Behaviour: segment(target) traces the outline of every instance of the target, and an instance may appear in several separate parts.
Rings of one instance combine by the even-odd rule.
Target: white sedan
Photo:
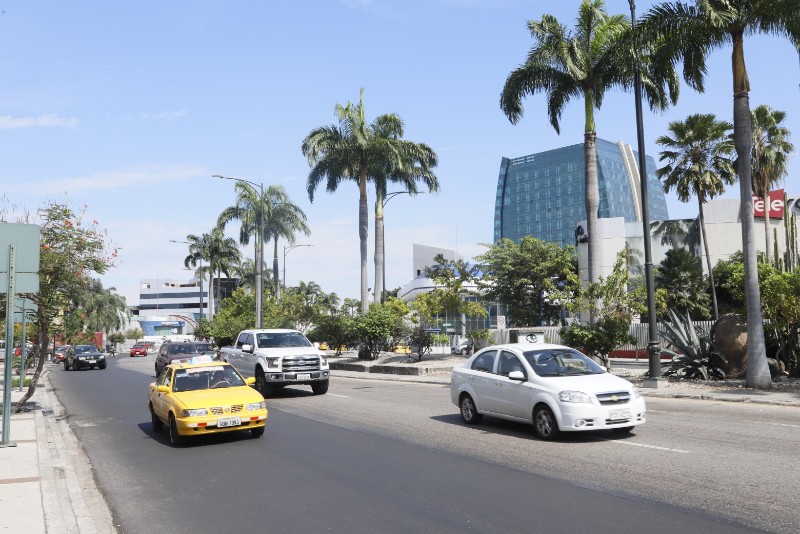
[[[483,414],[514,421],[533,423],[537,437],[546,440],[555,439],[561,431],[581,431],[611,429],[627,433],[645,421],[646,409],[644,400],[635,386],[626,380],[611,374],[582,353],[566,346],[538,343],[513,343],[487,347],[475,354],[463,364],[453,368],[450,387],[451,399],[459,407],[463,421],[468,424],[478,424]]]

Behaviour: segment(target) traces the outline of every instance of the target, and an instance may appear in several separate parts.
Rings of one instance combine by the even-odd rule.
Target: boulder
[[[744,376],[747,368],[747,330],[746,319],[742,316],[734,314],[725,314],[718,319],[714,334],[714,343],[717,348],[727,359],[727,363],[723,368],[728,378],[735,378]]]

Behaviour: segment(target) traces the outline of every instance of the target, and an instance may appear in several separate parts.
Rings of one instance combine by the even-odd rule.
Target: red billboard
[[[768,214],[769,218],[783,219],[785,206],[784,197],[784,189],[779,190],[771,191],[769,194],[769,199]],[[753,195],[754,217],[759,218],[765,218],[765,207],[764,199]]]

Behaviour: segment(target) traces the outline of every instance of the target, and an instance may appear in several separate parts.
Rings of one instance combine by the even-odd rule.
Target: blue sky
[[[233,182],[211,179],[214,173],[282,186],[307,215],[312,234],[296,241],[314,246],[294,249],[286,256],[287,285],[312,280],[341,297],[359,297],[358,196],[356,184],[343,183],[334,195],[319,189],[310,204],[305,186],[309,168],[300,148],[303,138],[316,127],[335,123],[334,106],[357,100],[362,87],[368,121],[383,113],[397,113],[406,123],[405,139],[428,143],[438,154],[439,195],[397,196],[386,205],[387,287],[399,287],[412,278],[412,243],[454,248],[467,258],[480,254],[492,239],[494,198],[500,160],[582,142],[583,105],[574,101],[564,111],[559,136],[548,123],[544,95],[527,98],[521,123],[512,126],[499,109],[499,95],[508,73],[522,63],[532,43],[526,22],[549,12],[571,27],[579,4],[578,0],[365,0],[76,2],[0,0],[0,195],[8,220],[49,200],[88,206],[88,218],[98,219],[120,251],[118,265],[101,279],[136,305],[140,278],[190,278],[182,266],[187,247],[169,242],[211,230],[219,213],[234,202]],[[751,83],[751,108],[763,103],[788,112],[787,125],[800,149],[800,71],[797,51],[780,38],[747,37],[745,51]],[[657,158],[656,138],[665,133],[668,123],[702,111],[732,121],[730,49],[721,49],[711,56],[705,94],[698,94],[683,86],[679,104],[661,115],[644,110],[646,153]],[[612,92],[596,115],[598,137],[636,144],[633,95]],[[682,204],[668,195],[670,217],[695,217],[697,204]],[[793,156],[786,189],[798,194],[798,156]],[[608,1],[609,12],[629,14],[628,1]],[[370,286],[373,282],[372,246],[374,228],[370,220]],[[637,14],[643,14],[654,2],[638,1]],[[278,257],[283,270],[283,241]],[[735,184],[727,195],[739,195]]]

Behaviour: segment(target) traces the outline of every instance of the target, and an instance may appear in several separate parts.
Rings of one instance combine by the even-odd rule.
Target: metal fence
[[[630,335],[637,339],[636,344],[626,344],[618,346],[615,350],[622,351],[644,351],[646,354],[649,338],[649,325],[645,323],[636,323],[630,325]],[[545,326],[536,328],[537,331],[543,331],[546,342],[557,344],[564,344],[560,335],[561,326]],[[703,331],[709,333],[714,321],[694,321],[693,323],[695,328],[698,332]],[[661,348],[667,348],[668,344],[659,336],[658,340]]]

